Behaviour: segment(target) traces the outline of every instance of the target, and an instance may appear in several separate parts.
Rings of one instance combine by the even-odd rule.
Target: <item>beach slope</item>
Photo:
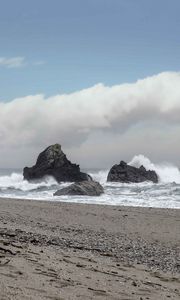
[[[180,210],[166,209],[140,208],[112,206],[90,205],[53,202],[6,199],[0,198],[0,300],[61,299],[105,299],[140,300],[149,299],[153,300],[168,299],[180,299]]]

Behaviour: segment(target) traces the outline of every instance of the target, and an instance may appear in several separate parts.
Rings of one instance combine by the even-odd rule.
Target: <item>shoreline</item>
[[[0,299],[7,299],[112,299],[164,299],[169,296],[173,299],[179,299],[180,293],[179,287],[180,281],[180,209],[124,206],[72,203],[56,201],[16,199],[0,198],[0,226],[1,244],[0,253]]]
[[[23,201],[32,202],[30,201],[49,203],[64,203],[68,205],[83,205],[102,206],[113,208],[115,207],[130,208],[138,208],[161,210],[179,210],[180,212],[180,207],[163,207],[149,206],[131,205],[110,204],[104,203],[96,203],[78,202],[65,200],[61,199],[62,200],[48,199],[41,199],[35,198],[37,199],[27,198],[18,198],[4,197],[0,196],[0,201],[1,199],[6,200],[6,199],[9,200],[20,201],[25,202]],[[93,195],[92,198],[94,197]]]

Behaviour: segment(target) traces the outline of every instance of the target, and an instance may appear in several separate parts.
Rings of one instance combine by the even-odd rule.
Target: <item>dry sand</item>
[[[150,299],[156,300],[165,299],[180,299],[180,210],[174,210],[93,205],[75,204],[21,200],[0,199],[0,300],[13,300],[68,299],[72,300],[101,299],[141,300]]]

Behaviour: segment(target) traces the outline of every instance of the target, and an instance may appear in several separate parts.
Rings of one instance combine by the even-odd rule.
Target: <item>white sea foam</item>
[[[23,175],[18,173],[12,173],[12,174],[8,176],[9,175],[4,176],[0,176],[0,188],[3,189],[7,189],[11,188],[18,189],[23,191],[27,191],[34,190],[41,187],[46,186],[44,187],[49,187],[53,185],[57,185],[57,184],[56,180],[52,177],[50,177],[50,176],[43,179],[43,181],[39,182],[28,182],[27,180],[23,180]]]
[[[180,182],[180,170],[175,166],[169,163],[165,163],[157,164],[152,163],[148,158],[143,155],[136,155],[138,156],[134,156],[132,160],[128,163],[131,165],[136,167],[140,167],[142,165],[148,170],[152,170],[156,171],[157,174],[161,183],[170,183],[174,182],[179,184]]]
[[[123,183],[107,182],[107,178],[108,170],[96,170],[88,172],[92,177],[95,180],[99,182],[103,185],[105,191],[106,192],[99,197],[71,196],[60,196],[54,197],[53,195],[56,190],[62,187],[69,185],[71,183],[63,183],[59,184],[51,177],[47,177],[38,182],[29,182],[23,179],[23,175],[20,173],[14,172],[10,175],[5,175],[4,170],[2,177],[0,174],[0,197],[18,198],[40,200],[73,202],[80,203],[90,203],[112,205],[146,206],[172,208],[180,208],[180,172],[178,168],[170,164],[154,164],[146,157],[139,155],[133,158],[130,162],[131,165],[138,167],[142,165],[148,170],[155,170],[159,177],[160,181],[157,185],[150,182],[137,183],[127,184]]]
[[[105,184],[107,180],[108,171],[110,170],[99,170],[97,171],[91,172],[89,173],[93,179],[94,180],[101,183],[101,184]]]

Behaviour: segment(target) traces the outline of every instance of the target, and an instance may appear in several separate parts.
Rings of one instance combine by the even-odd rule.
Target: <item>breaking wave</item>
[[[107,180],[108,170],[100,170],[92,172],[89,173],[93,179],[94,180],[101,183],[101,184],[105,184]]]
[[[45,180],[38,182],[28,182],[27,180],[23,180],[23,175],[18,173],[12,173],[11,175],[7,176],[0,176],[0,188],[3,189],[7,189],[11,188],[12,189],[16,189],[24,191],[27,191],[34,190],[41,187],[49,187],[53,185],[57,185],[57,183],[55,179],[51,177],[47,177],[43,179]]]
[[[138,156],[134,156],[132,160],[128,163],[131,165],[136,167],[140,167],[142,164],[146,169],[147,170],[154,170],[157,174],[161,183],[175,183],[180,184],[180,170],[175,166],[169,163],[165,163],[157,164],[152,163],[148,158],[143,155],[136,155]]]

